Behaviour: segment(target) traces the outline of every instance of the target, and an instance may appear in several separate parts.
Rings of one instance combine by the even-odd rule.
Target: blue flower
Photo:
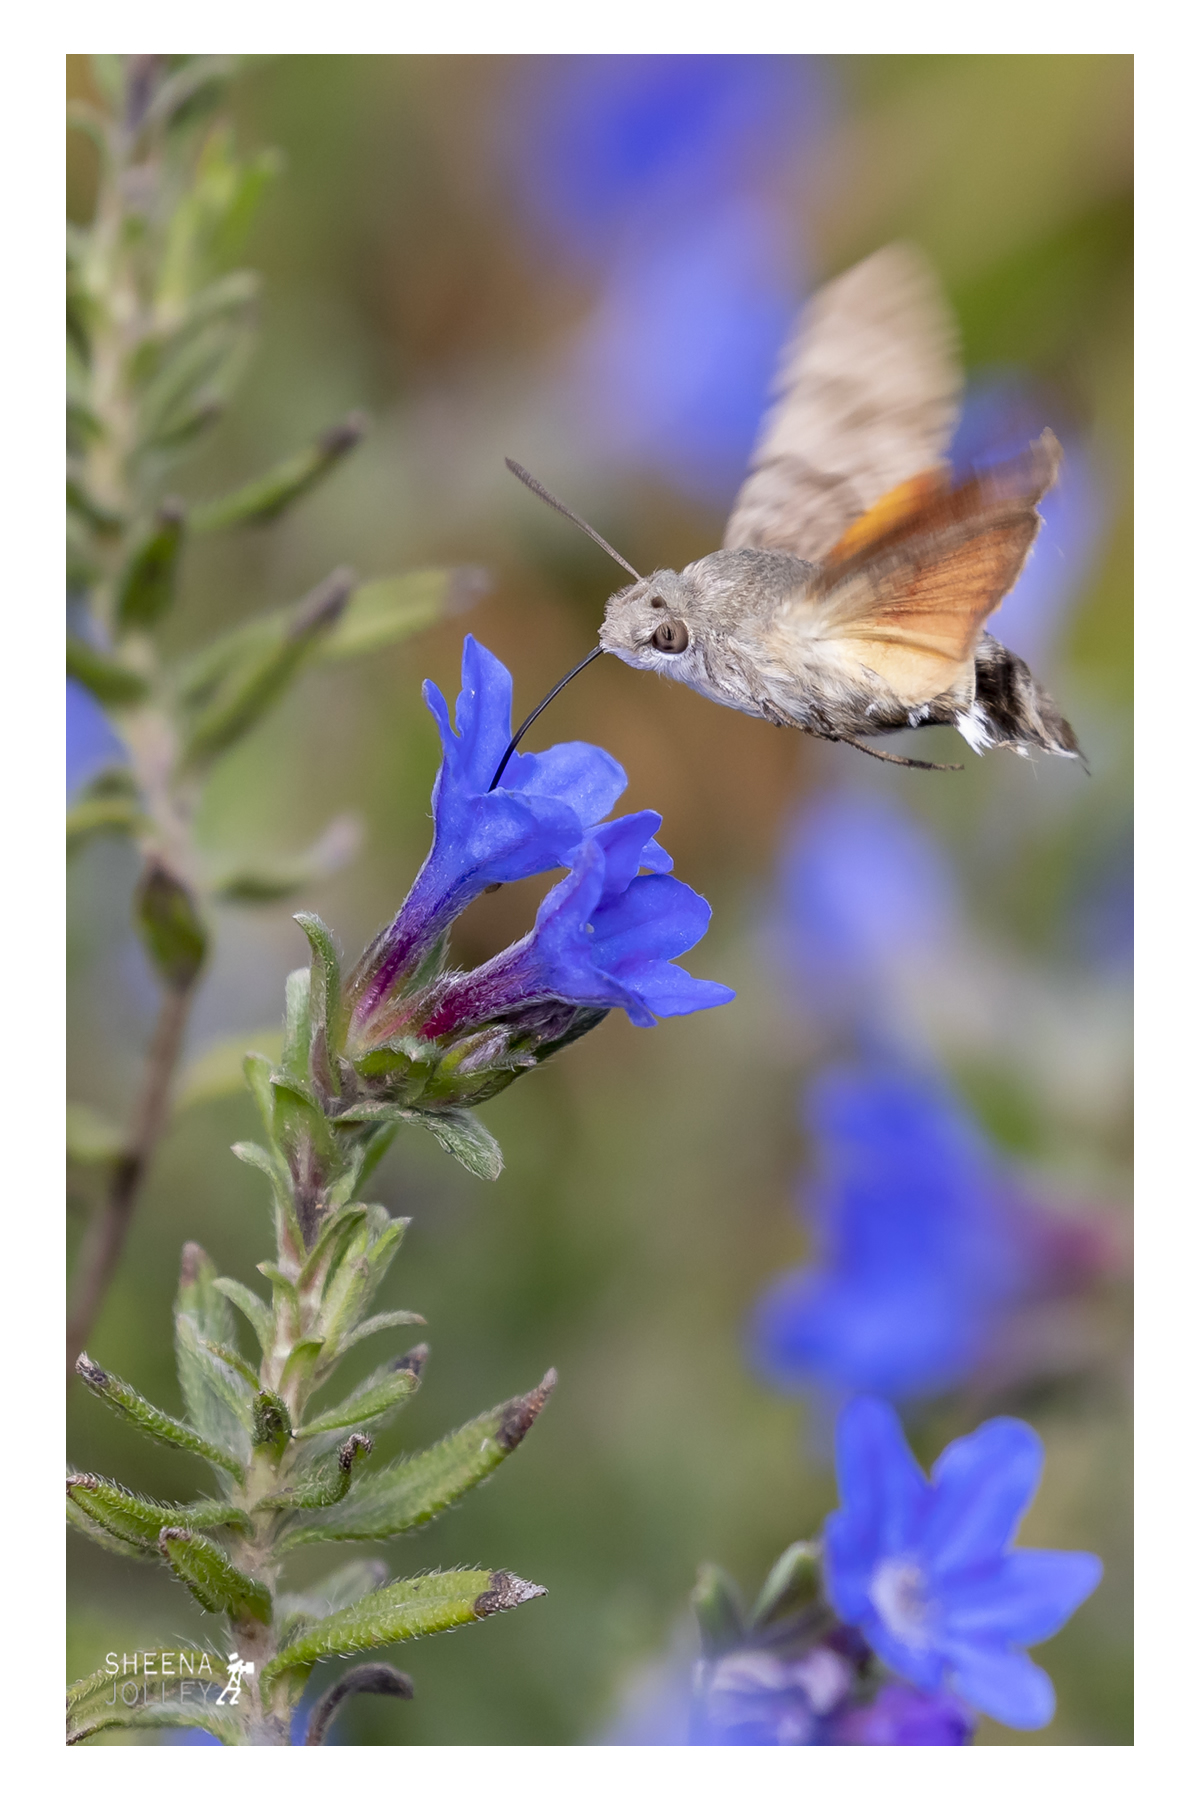
[[[844,1408],[837,1427],[837,1469],[841,1507],[824,1524],[825,1580],[829,1599],[843,1620],[857,1627],[887,1667],[926,1693],[947,1692],[1014,1729],[1039,1729],[1052,1718],[1056,1699],[1048,1676],[1028,1658],[1024,1648],[1054,1635],[1095,1588],[1103,1573],[1099,1559],[1088,1553],[1012,1548],[1016,1529],[1038,1486],[1044,1454],[1034,1429],[1018,1419],[996,1418],[946,1448],[927,1480],[905,1441],[898,1416],[883,1400],[863,1395]]]
[[[986,1356],[1005,1317],[1047,1279],[1052,1247],[1033,1207],[1019,1203],[996,1168],[985,1143],[952,1095],[938,1083],[905,1070],[881,1067],[830,1069],[811,1086],[806,1107],[808,1128],[816,1144],[819,1173],[809,1208],[816,1235],[816,1261],[779,1278],[758,1303],[751,1326],[751,1356],[767,1378],[791,1390],[815,1385],[839,1396],[866,1391],[901,1398],[941,1392],[971,1374]]]
[[[68,797],[108,767],[128,760],[125,748],[113,730],[104,711],[91,694],[76,681],[68,679],[66,683],[66,782]]]
[[[511,736],[512,676],[500,661],[468,634],[463,646],[462,683],[452,728],[445,698],[431,681],[422,690],[442,738],[443,760],[433,789],[434,839],[432,849],[397,917],[364,953],[349,986],[359,1032],[442,932],[471,901],[493,883],[514,881],[567,864],[589,830],[609,812],[627,785],[624,770],[604,750],[581,742],[562,744],[540,753],[513,755],[495,792],[488,790]]]
[[[572,858],[571,873],[543,900],[530,935],[470,974],[446,979],[420,1032],[424,1037],[439,1037],[550,998],[588,1009],[624,1008],[634,1025],[651,1026],[656,1020],[723,1004],[735,997],[731,988],[695,978],[672,962],[703,937],[712,913],[708,904],[688,886],[665,873],[671,861],[652,839],[662,817],[648,810],[610,822],[591,831]]]
[[[867,1042],[903,1043],[913,1036],[912,1005],[905,984],[910,972],[935,958],[942,966],[952,954],[962,908],[953,871],[938,842],[905,808],[878,795],[850,792],[823,798],[800,814],[791,830],[781,863],[777,953],[793,969],[806,1011],[822,1013],[843,1030],[848,1023]]]

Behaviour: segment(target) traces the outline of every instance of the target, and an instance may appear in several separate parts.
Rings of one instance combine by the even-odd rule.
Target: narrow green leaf
[[[143,676],[114,658],[94,649],[79,638],[69,635],[67,639],[66,670],[68,677],[77,681],[86,688],[104,705],[119,709],[134,706],[146,699],[149,693],[149,685]]]
[[[175,1093],[174,1106],[177,1111],[242,1092],[248,1083],[261,1106],[257,1070],[264,1064],[267,1080],[273,1063],[278,1060],[282,1050],[282,1033],[276,1030],[265,1030],[222,1040],[191,1060],[182,1071]],[[247,1058],[254,1058],[255,1072],[246,1067]],[[263,1121],[270,1130],[270,1117]]]
[[[275,1310],[282,1314],[286,1335],[285,1340],[298,1338],[300,1309],[298,1293],[294,1281],[273,1263],[263,1262],[257,1265],[259,1271],[271,1282],[274,1293]]]
[[[226,669],[211,697],[198,711],[185,740],[185,760],[192,769],[202,768],[237,742],[260,721],[290,685],[336,623],[357,583],[351,571],[339,568],[288,615],[266,643],[257,643],[254,652],[236,657]]]
[[[226,1364],[237,1373],[252,1391],[257,1391],[260,1385],[258,1371],[234,1348],[227,1344],[217,1343],[207,1340],[201,1340],[202,1348]]]
[[[187,887],[160,861],[148,865],[135,894],[134,917],[146,952],[161,980],[170,987],[183,992],[194,982],[207,953],[207,933],[199,915],[195,899]]]
[[[310,969],[306,967],[291,972],[285,981],[285,1023],[282,1071],[288,1078],[303,1082],[307,1077],[311,1036],[310,989]]]
[[[175,1323],[176,1356],[178,1377],[188,1417],[206,1441],[219,1445],[240,1469],[245,1466],[250,1450],[249,1427],[251,1406],[255,1389],[227,1361],[207,1349],[198,1335],[194,1319],[183,1311],[177,1311]]]
[[[271,1310],[262,1299],[242,1284],[231,1278],[218,1277],[214,1284],[243,1314],[250,1322],[264,1354],[269,1354],[274,1345],[274,1324]]]
[[[364,414],[356,412],[321,434],[310,446],[230,494],[195,508],[192,521],[193,531],[210,532],[248,524],[263,524],[274,520],[325,478],[361,440],[368,425]]]
[[[133,1425],[162,1442],[198,1455],[236,1477],[241,1476],[243,1465],[221,1446],[208,1441],[184,1424],[161,1411],[118,1377],[106,1371],[83,1353],[77,1360],[76,1368],[88,1389],[125,1417]]]
[[[333,1267],[351,1237],[356,1235],[367,1212],[366,1206],[360,1203],[342,1207],[325,1222],[301,1270],[297,1285],[306,1290],[316,1287]]]
[[[419,1386],[424,1354],[417,1360],[418,1352],[427,1352],[427,1347],[420,1346],[406,1357],[378,1368],[343,1401],[302,1424],[295,1432],[297,1439],[311,1438],[328,1431],[345,1429],[374,1419],[406,1402]]]
[[[318,1361],[325,1342],[323,1338],[308,1337],[302,1340],[293,1347],[287,1358],[280,1379],[281,1388],[290,1389],[297,1383],[307,1384]]]
[[[377,1332],[412,1325],[424,1325],[428,1322],[424,1317],[414,1312],[401,1310],[374,1315],[352,1330],[339,1344],[339,1356]]]
[[[475,1114],[463,1111],[418,1112],[413,1115],[414,1121],[429,1130],[437,1139],[441,1146],[474,1175],[487,1180],[496,1180],[503,1169],[503,1156],[496,1140]]]
[[[463,609],[488,588],[490,580],[482,570],[430,570],[371,580],[358,588],[342,619],[321,648],[322,661],[340,660],[374,652],[400,642],[432,624],[446,611]]]
[[[691,1601],[699,1629],[703,1654],[710,1659],[721,1655],[743,1643],[746,1629],[742,1596],[735,1582],[724,1570],[713,1564],[705,1564],[700,1568]]]
[[[230,1528],[249,1534],[253,1529],[251,1520],[242,1510],[220,1501],[203,1501],[184,1506],[174,1506],[147,1499],[93,1474],[69,1474],[66,1482],[68,1499],[93,1522],[114,1536],[136,1546],[156,1548],[160,1532],[167,1527],[200,1530]]]
[[[347,1563],[323,1581],[301,1593],[284,1593],[277,1597],[275,1609],[276,1626],[283,1642],[320,1620],[347,1607],[386,1584],[390,1574],[387,1564],[377,1559],[362,1559]]]
[[[777,1561],[769,1573],[761,1591],[749,1614],[748,1623],[752,1630],[772,1622],[786,1613],[811,1604],[820,1598],[820,1546],[816,1543],[801,1541],[792,1544]]]
[[[192,1321],[198,1337],[218,1343],[232,1343],[234,1339],[234,1322],[227,1298],[219,1287],[216,1267],[199,1243],[187,1242],[182,1249],[180,1281],[175,1303],[176,1316],[185,1315]]]
[[[157,1560],[157,1549],[117,1536],[85,1512],[68,1489],[66,1504],[67,1522],[72,1528],[110,1553],[145,1560]]]
[[[119,629],[148,631],[154,628],[168,612],[174,600],[178,569],[184,534],[185,509],[180,501],[166,500],[158,509],[154,528],[135,548],[119,580],[117,594],[117,620]]]
[[[110,794],[84,798],[68,809],[66,817],[67,853],[73,853],[92,837],[105,833],[137,837],[147,826],[148,820],[133,796]]]
[[[371,1454],[374,1444],[370,1436],[356,1432],[334,1451],[309,1467],[300,1480],[288,1487],[274,1492],[258,1503],[256,1510],[308,1510],[328,1507],[343,1499],[349,1490],[355,1465],[363,1457]]]
[[[225,1612],[237,1617],[249,1615],[266,1624],[271,1617],[271,1595],[267,1587],[235,1567],[216,1545],[197,1533],[185,1528],[167,1527],[159,1535],[159,1547],[164,1559],[205,1610],[212,1612]]]
[[[556,1371],[550,1370],[536,1389],[506,1402],[466,1424],[430,1448],[361,1477],[350,1496],[316,1523],[288,1534],[287,1545],[326,1540],[381,1539],[405,1533],[427,1522],[488,1476],[522,1442],[556,1383]]]
[[[276,865],[249,869],[237,868],[215,879],[213,890],[216,898],[227,903],[246,905],[263,905],[285,899],[346,866],[356,854],[363,840],[363,823],[356,814],[342,814],[334,819],[324,833],[304,852]]]
[[[316,914],[302,911],[294,917],[309,940],[312,950],[312,962],[310,978],[310,1011],[314,1026],[310,1054],[310,1062],[313,1079],[324,1093],[341,1092],[335,1064],[342,1048],[344,1033],[340,964],[337,949],[330,931]]]
[[[205,1730],[226,1746],[235,1747],[244,1743],[244,1730],[236,1713],[229,1717],[207,1706],[162,1703],[126,1708],[117,1703],[104,1716],[94,1713],[78,1725],[69,1729],[65,1742],[69,1747],[82,1744],[106,1730]]]
[[[73,1161],[82,1164],[108,1164],[117,1161],[125,1151],[125,1132],[121,1127],[101,1114],[97,1109],[82,1103],[68,1103],[65,1109],[66,1141],[67,1156]]]
[[[301,1669],[331,1655],[347,1655],[448,1629],[510,1609],[547,1591],[505,1571],[435,1571],[415,1579],[392,1583],[326,1619],[284,1648],[260,1673],[264,1693],[287,1671]]]

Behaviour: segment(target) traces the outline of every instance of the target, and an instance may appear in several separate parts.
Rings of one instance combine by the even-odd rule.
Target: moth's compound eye
[[[661,596],[655,595],[649,598],[649,606],[654,609],[665,609],[666,603]]]
[[[659,651],[668,654],[678,654],[687,648],[689,640],[687,628],[681,621],[665,621],[655,629],[651,639],[652,646]]]

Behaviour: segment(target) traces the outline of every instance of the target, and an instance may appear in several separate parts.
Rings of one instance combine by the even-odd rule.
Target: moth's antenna
[[[555,497],[529,472],[512,458],[505,458],[506,466],[518,479],[547,504],[569,519],[637,580],[642,579],[636,570],[591,526],[562,502]]]
[[[603,652],[603,645],[596,645],[582,661],[560,680],[523,722],[510,741],[495,772],[488,791],[494,791],[510,759],[522,738],[541,713],[567,684],[591,662]]]

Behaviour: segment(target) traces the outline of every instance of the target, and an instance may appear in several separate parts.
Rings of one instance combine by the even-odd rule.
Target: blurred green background
[[[427,847],[437,737],[418,694],[425,675],[455,693],[463,629],[471,629],[514,670],[518,715],[591,645],[613,575],[603,556],[505,474],[505,453],[525,461],[641,567],[677,566],[717,546],[787,316],[811,285],[898,235],[921,243],[945,279],[984,401],[1018,392],[1060,432],[1078,477],[1057,573],[1020,616],[1039,671],[1079,731],[1092,767],[990,756],[951,778],[890,769],[761,724],[603,660],[557,701],[534,744],[579,737],[604,744],[630,773],[624,808],[656,807],[679,875],[709,897],[715,918],[688,966],[739,989],[736,1005],[638,1032],[620,1015],[485,1110],[508,1164],[495,1187],[477,1183],[418,1132],[390,1152],[375,1197],[414,1221],[381,1303],[422,1311],[433,1351],[424,1389],[379,1449],[420,1444],[558,1367],[560,1389],[517,1459],[458,1510],[387,1553],[396,1574],[464,1562],[510,1567],[550,1589],[536,1607],[398,1655],[418,1686],[413,1705],[358,1699],[343,1735],[356,1742],[563,1743],[598,1741],[679,1628],[698,1561],[715,1558],[753,1587],[786,1542],[815,1529],[834,1499],[833,1475],[798,1407],[754,1379],[741,1351],[754,1296],[805,1247],[790,1201],[806,1152],[796,1121],[797,1088],[831,1044],[775,968],[767,920],[779,847],[796,807],[817,792],[877,792],[925,822],[947,849],[967,900],[959,963],[921,979],[923,1016],[943,1064],[998,1144],[1046,1190],[1121,1218],[1130,1153],[1129,977],[1123,930],[1131,808],[1131,57],[569,58],[290,56],[250,63],[233,90],[239,141],[285,153],[245,257],[266,276],[260,349],[238,403],[179,481],[188,499],[222,491],[359,405],[374,421],[367,443],[309,503],[272,529],[199,544],[171,633],[182,650],[240,616],[296,597],[339,562],[371,575],[436,564],[485,565],[493,587],[473,610],[373,659],[318,671],[222,767],[204,807],[204,841],[231,862],[299,849],[347,809],[366,820],[366,845],[354,865],[307,895],[352,955],[399,903]],[[1130,1742],[1130,1430],[1125,1338],[1116,1283],[1091,1372],[1008,1398],[1045,1436],[1048,1473],[1023,1541],[1100,1551],[1108,1574],[1085,1613],[1039,1655],[1059,1687],[1059,1714],[1038,1742]],[[270,1244],[260,1179],[227,1149],[254,1129],[248,1097],[181,1110],[150,1180],[90,1352],[170,1410],[177,1405],[169,1320],[181,1242],[198,1238],[224,1272],[248,1281]],[[98,841],[70,868],[70,1096],[124,1115],[155,994],[128,921],[133,850]],[[105,1652],[196,1631],[192,1604],[156,1572],[70,1543],[69,1677],[98,1667]],[[189,1040],[196,1056],[230,1034],[277,1025],[285,974],[305,953],[284,907],[225,911]],[[72,1461],[171,1496],[172,1462],[71,1391]],[[524,930],[550,877],[486,896],[455,927],[456,954],[478,961]],[[926,1422],[923,1453],[980,1416],[970,1397]],[[92,174],[85,145],[71,142],[69,208],[86,217]],[[911,750],[940,757],[952,744],[927,733]],[[72,91],[87,88],[84,59],[69,59]],[[1030,1741],[985,1724],[980,1742]]]

